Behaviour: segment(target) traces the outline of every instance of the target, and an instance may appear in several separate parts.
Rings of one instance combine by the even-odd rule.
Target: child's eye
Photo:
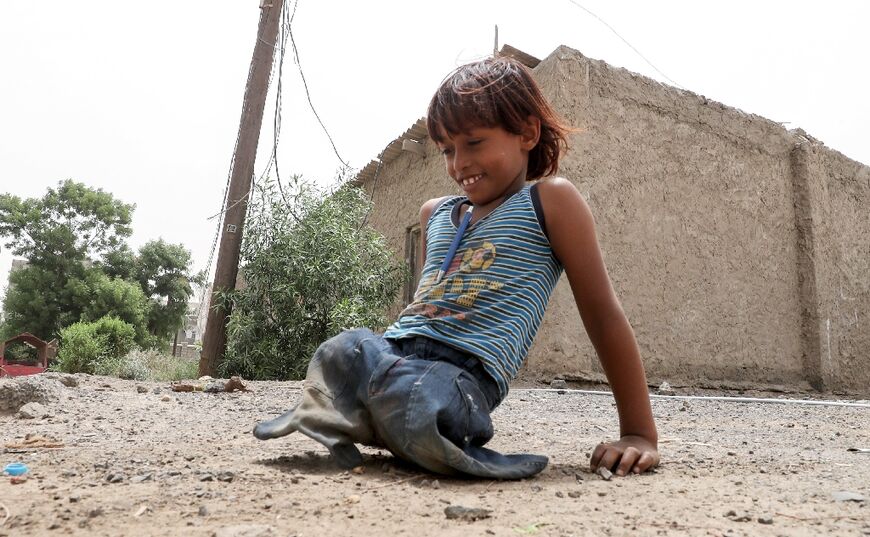
[[[450,148],[449,148],[446,147],[441,149],[441,154],[446,156],[447,155],[451,154],[453,150]]]
[[[482,139],[471,139],[469,140],[468,140],[467,144],[471,146],[480,144],[482,141]]]

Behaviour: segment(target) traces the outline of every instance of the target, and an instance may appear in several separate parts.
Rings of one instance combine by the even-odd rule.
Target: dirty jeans
[[[276,418],[259,423],[254,430],[254,436],[263,440],[287,435],[297,430],[326,446],[340,466],[348,468],[360,465],[363,459],[355,443],[387,448],[396,456],[436,473],[499,479],[519,479],[537,474],[548,464],[545,456],[527,454],[505,455],[483,447],[494,435],[490,412],[498,403],[498,391],[475,358],[427,338],[388,340],[364,328],[344,332],[322,344],[311,360],[303,386],[302,400],[295,408]]]

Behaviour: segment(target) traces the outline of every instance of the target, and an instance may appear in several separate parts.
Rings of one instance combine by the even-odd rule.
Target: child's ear
[[[541,124],[540,118],[536,116],[530,115],[527,119],[525,126],[521,135],[521,141],[523,149],[530,151],[538,144],[540,138]]]

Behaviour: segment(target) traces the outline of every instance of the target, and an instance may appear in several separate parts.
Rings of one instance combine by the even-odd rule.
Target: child
[[[311,360],[300,405],[282,416],[259,424],[253,434],[265,440],[298,430],[326,445],[340,464],[351,468],[362,461],[354,442],[387,447],[397,456],[436,472],[508,479],[532,476],[546,467],[547,458],[535,455],[504,455],[483,447],[493,434],[489,413],[503,400],[533,341],[551,293],[564,269],[567,274],[584,326],[598,354],[616,399],[622,439],[595,447],[590,466],[611,468],[618,475],[643,472],[658,464],[657,435],[648,397],[645,375],[633,332],[612,289],[601,255],[590,210],[576,188],[566,179],[554,178],[528,183],[555,173],[570,130],[560,122],[524,65],[500,56],[462,66],[446,78],[430,102],[427,118],[428,134],[443,153],[448,174],[466,195],[429,200],[421,207],[422,250],[425,261],[415,299],[381,337],[363,329],[345,332],[323,344]]]

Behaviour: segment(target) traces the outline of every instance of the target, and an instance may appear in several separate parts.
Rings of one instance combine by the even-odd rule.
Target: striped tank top
[[[496,381],[502,399],[507,395],[509,382],[515,377],[527,354],[542,320],[550,296],[562,272],[561,263],[555,258],[542,225],[543,215],[533,189],[536,185],[526,185],[489,214],[468,227],[444,277],[436,282],[436,276],[457,230],[456,215],[467,198],[460,196],[445,200],[432,212],[426,231],[426,258],[414,299],[383,335],[387,338],[398,339],[415,336],[424,336],[469,353],[479,358],[488,374]]]

